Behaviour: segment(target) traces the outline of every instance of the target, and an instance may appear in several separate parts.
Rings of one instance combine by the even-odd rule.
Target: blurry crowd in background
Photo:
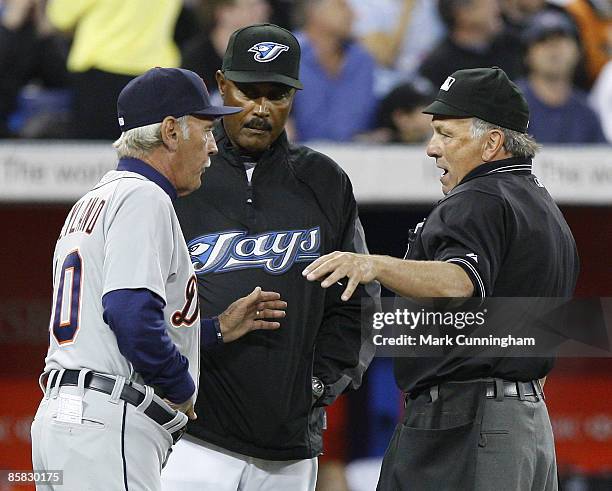
[[[155,66],[183,66],[201,75],[211,93],[216,93],[215,73],[221,66],[221,59],[231,32],[248,24],[272,22],[295,31],[302,46],[301,78],[305,88],[297,94],[288,131],[294,141],[354,141],[384,143],[420,143],[429,139],[429,116],[420,114],[449,74],[458,69],[499,65],[523,89],[531,107],[530,133],[541,143],[603,143],[612,141],[612,0],[137,0],[0,0],[0,138],[54,138],[114,140],[119,134],[115,111],[117,94],[130,79]]]
[[[429,140],[431,116],[421,114],[448,75],[461,68],[500,66],[524,91],[531,109],[529,132],[542,144],[583,144],[612,142],[612,0],[128,0],[0,0],[0,138],[114,140],[120,135],[116,114],[116,96],[129,80],[155,66],[188,68],[198,73],[219,103],[215,75],[232,32],[249,24],[271,22],[295,31],[302,48],[300,79],[305,87],[296,96],[287,133],[295,141],[318,141],[419,144]],[[353,394],[349,412],[347,400],[341,398],[329,413],[329,427],[337,436],[326,441],[326,459],[320,467],[318,489],[347,490],[344,461],[364,456],[364,451],[350,453],[341,443],[367,441],[367,456],[382,456],[400,410],[399,395],[392,379],[391,359],[376,358],[369,369],[370,389]],[[566,490],[609,489],[610,479],[601,480],[602,487],[588,487],[578,474],[566,480]],[[380,460],[372,463],[371,480],[376,483]],[[367,483],[362,465],[352,481]]]

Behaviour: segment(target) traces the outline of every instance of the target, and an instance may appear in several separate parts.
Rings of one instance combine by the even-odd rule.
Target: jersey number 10
[[[52,331],[55,338],[60,345],[72,343],[79,327],[81,292],[82,294],[82,259],[77,249],[66,256],[60,272],[59,284],[57,291],[52,320]]]

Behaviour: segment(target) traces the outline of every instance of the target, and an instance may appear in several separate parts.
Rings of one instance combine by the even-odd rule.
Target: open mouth
[[[447,175],[448,173],[448,169],[443,168],[439,166],[437,167],[442,170],[441,178],[442,177],[443,177]]]

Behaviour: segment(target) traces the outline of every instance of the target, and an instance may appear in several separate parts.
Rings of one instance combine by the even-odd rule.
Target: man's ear
[[[498,129],[494,129],[489,131],[485,137],[483,143],[482,158],[483,162],[490,162],[499,158],[500,154],[504,150],[503,146],[505,139],[504,133]]]
[[[225,76],[221,70],[217,70],[215,76],[217,83],[218,89],[221,96],[224,97],[225,94],[226,82]]]
[[[181,130],[177,119],[171,116],[167,116],[162,122],[160,131],[162,140],[164,144],[170,151],[174,151],[178,148],[179,138]]]

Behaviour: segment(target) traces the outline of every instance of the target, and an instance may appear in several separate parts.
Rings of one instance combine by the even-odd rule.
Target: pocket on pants
[[[480,438],[478,446],[484,448],[490,445],[496,443],[500,444],[504,444],[505,440],[509,434],[509,430],[491,430],[487,431],[481,431]]]
[[[417,414],[409,415],[405,423],[398,427],[395,441],[385,457],[378,489],[382,491],[444,491],[473,490],[476,482],[476,466],[481,427],[481,402],[475,399],[470,415],[460,423],[445,427],[433,426],[430,418],[424,418]]]
[[[54,425],[69,427],[75,427],[93,429],[98,429],[102,430],[106,427],[103,421],[87,418],[83,417],[80,424],[62,421],[57,421],[57,413],[51,415],[51,420]]]
[[[444,489],[472,489],[475,481],[476,457],[480,431],[480,425],[473,421],[445,429],[422,429],[403,426],[400,433],[397,453],[402,475],[406,476],[411,485],[405,489],[423,490],[430,489],[438,491]]]

